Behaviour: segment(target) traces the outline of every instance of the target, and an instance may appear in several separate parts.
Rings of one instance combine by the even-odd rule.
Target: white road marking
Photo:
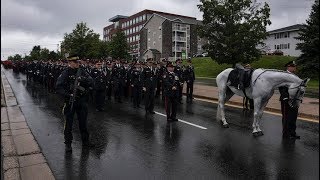
[[[312,119],[308,118],[298,117],[298,119],[305,121],[313,122],[315,123],[319,123],[319,121],[317,120]],[[203,99],[197,98],[193,98],[200,101],[214,103],[214,104],[218,104],[218,101]],[[242,106],[234,105],[226,103],[225,105],[231,107],[233,107],[241,109],[243,108]],[[265,110],[264,112],[270,114],[280,116],[282,116],[282,114],[268,111]]]
[[[207,128],[202,126],[191,123],[180,119],[177,120],[181,122],[195,127],[206,130]],[[157,114],[162,116],[167,117],[165,114],[158,112],[154,112]]]

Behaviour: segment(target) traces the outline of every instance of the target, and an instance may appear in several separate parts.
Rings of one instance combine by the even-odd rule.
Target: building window
[[[290,32],[287,32],[288,38],[290,37]]]
[[[153,43],[154,48],[156,43],[154,40]]]
[[[162,37],[162,35],[159,35],[159,39],[163,38]]]
[[[274,49],[276,49],[276,45],[274,45]]]
[[[290,43],[287,44],[288,49],[290,49]]]

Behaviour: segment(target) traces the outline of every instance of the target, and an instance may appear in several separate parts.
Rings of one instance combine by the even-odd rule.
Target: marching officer
[[[159,72],[159,76],[160,76],[158,80],[160,82],[161,86],[160,85],[162,97],[163,102],[165,100],[164,89],[163,80],[163,76],[167,71],[166,63],[165,59],[162,63],[161,61],[161,64]]]
[[[124,88],[123,89],[125,82],[125,69],[123,65],[121,64],[119,59],[117,59],[112,71],[112,79],[114,87],[115,94],[115,100],[116,100],[120,103],[122,103],[121,98],[122,97]]]
[[[139,62],[138,61],[135,65],[135,66],[131,72],[130,82],[132,89],[133,100],[133,104],[134,108],[140,108],[141,95],[142,91],[142,79],[141,77],[142,73],[141,66]]]
[[[87,129],[88,99],[88,94],[89,90],[93,85],[93,79],[86,71],[79,67],[79,61],[78,63],[79,58],[75,56],[68,58],[68,63],[69,67],[65,70],[62,73],[58,78],[56,85],[56,89],[59,94],[64,95],[65,101],[63,109],[63,113],[65,116],[64,136],[66,148],[66,152],[71,152],[72,150],[71,144],[73,139],[72,132],[72,128],[74,115],[76,112],[79,123],[80,133],[81,133],[82,145],[85,147],[90,147],[94,146],[89,142],[89,134]]]
[[[168,73],[167,71],[163,76],[164,89],[165,99],[165,106],[167,117],[167,121],[178,121],[178,119],[176,117],[177,103],[179,95],[179,83],[180,85],[179,77],[174,72],[174,66],[171,64],[173,63],[168,63],[167,66]]]
[[[153,65],[152,59],[148,59],[147,61],[147,65],[144,69],[142,73],[143,88],[145,101],[145,108],[146,114],[150,113],[151,114],[155,114],[154,109],[155,87],[156,89],[156,79],[157,79],[154,73],[155,71]]]
[[[183,89],[184,79],[183,74],[184,76],[184,68],[182,64],[182,60],[181,59],[177,59],[176,61],[176,65],[174,69],[175,74],[178,76],[180,82],[178,88],[179,97],[178,95],[179,101],[178,101],[181,105],[182,103],[182,95]]]
[[[110,61],[108,61],[107,64],[107,66],[105,70],[106,72],[106,83],[107,81],[106,88],[106,94],[108,98],[108,100],[111,100],[112,88],[113,83],[112,78],[112,65]]]
[[[160,95],[162,80],[163,73],[162,71],[160,62],[159,61],[156,65],[157,71],[157,85],[156,93],[155,95],[157,99]]]
[[[189,59],[188,62],[188,64],[185,71],[184,72],[185,82],[186,80],[187,86],[186,92],[187,94],[187,103],[192,103],[193,95],[193,88],[195,77],[194,67],[193,67],[191,59]]]
[[[103,106],[104,106],[105,97],[106,87],[107,86],[106,75],[102,68],[102,61],[96,61],[95,68],[92,69],[91,74],[92,77],[94,81],[95,100],[96,104],[96,111],[102,111],[104,110]]]
[[[300,139],[300,135],[299,137],[296,133],[296,122],[298,114],[298,108],[291,107],[289,104],[289,98],[288,87],[282,86],[284,87],[279,87],[280,96],[281,106],[282,117],[283,133],[283,138],[296,139]],[[288,73],[295,73],[296,69],[296,66],[295,61],[289,61],[285,66]]]

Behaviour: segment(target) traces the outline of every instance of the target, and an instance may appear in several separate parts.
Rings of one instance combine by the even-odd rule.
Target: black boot
[[[72,152],[72,148],[71,144],[65,144],[65,152],[69,152],[68,153]]]
[[[83,142],[82,145],[84,148],[92,148],[96,146],[88,141],[85,142]]]

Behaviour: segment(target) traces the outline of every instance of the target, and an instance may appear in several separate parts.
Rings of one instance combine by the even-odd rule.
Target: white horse
[[[273,94],[275,89],[284,86],[288,87],[289,96],[290,96],[289,104],[293,107],[298,108],[301,102],[305,92],[305,88],[307,83],[310,79],[301,80],[298,76],[291,73],[284,71],[269,69],[256,69],[252,74],[250,85],[249,87],[245,89],[246,96],[254,100],[254,120],[252,125],[253,129],[253,136],[259,136],[263,135],[262,131],[259,126],[263,111]],[[244,97],[245,95],[242,90],[240,90],[232,86],[229,86],[227,82],[229,74],[233,69],[229,68],[220,73],[217,77],[216,80],[219,92],[219,101],[217,113],[217,120],[221,120],[223,127],[227,128],[228,124],[225,117],[225,111],[224,106],[227,101],[235,94]]]

